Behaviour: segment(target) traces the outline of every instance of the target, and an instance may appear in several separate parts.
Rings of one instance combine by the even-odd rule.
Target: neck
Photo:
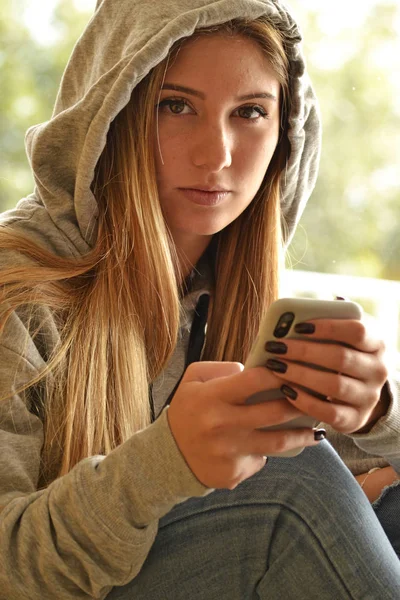
[[[213,236],[196,236],[196,238],[188,239],[184,240],[180,239],[178,243],[176,239],[175,240],[180,269],[183,279],[185,279],[192,271],[207,248]]]

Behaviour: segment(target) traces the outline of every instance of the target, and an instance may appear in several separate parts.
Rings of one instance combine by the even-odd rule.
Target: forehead
[[[179,78],[198,86],[212,82],[226,86],[242,84],[277,84],[276,76],[265,54],[259,44],[254,40],[241,35],[216,34],[195,35],[184,41],[175,58],[171,63],[167,71],[167,77],[169,81]]]

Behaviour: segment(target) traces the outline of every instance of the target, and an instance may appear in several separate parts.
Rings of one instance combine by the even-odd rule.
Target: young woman
[[[303,598],[399,598],[400,563],[364,492],[319,429],[261,431],[260,427],[285,423],[305,412],[329,426],[330,438],[354,474],[366,476],[372,467],[381,467],[382,486],[393,482],[400,455],[400,410],[393,384],[388,383],[382,344],[363,323],[325,320],[307,324],[310,342],[289,341],[272,364],[243,371],[243,364],[266,308],[278,295],[279,264],[316,179],[320,142],[320,126],[315,96],[306,76],[298,29],[288,11],[276,0],[183,0],[148,2],[102,0],[76,47],[66,69],[51,121],[28,130],[27,147],[36,182],[35,192],[2,217],[1,229],[0,476],[0,598],[58,599]],[[252,394],[282,385],[288,398],[250,406],[245,401]],[[266,460],[267,455],[304,445],[306,449],[296,458]],[[325,403],[300,391],[299,382],[332,399]],[[331,369],[325,373],[297,363],[304,360]],[[312,341],[321,338],[333,340],[321,353]]]

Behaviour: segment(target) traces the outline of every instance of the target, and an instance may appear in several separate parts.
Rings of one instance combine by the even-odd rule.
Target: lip
[[[180,188],[183,189],[190,189],[198,191],[213,192],[228,192],[231,191],[224,188],[215,187],[211,187],[204,185],[205,186],[201,185],[197,186],[198,185],[187,188]]]
[[[216,206],[222,203],[227,197],[231,193],[227,190],[210,190],[190,188],[178,188],[185,196],[188,199],[192,202],[198,205],[207,206]]]

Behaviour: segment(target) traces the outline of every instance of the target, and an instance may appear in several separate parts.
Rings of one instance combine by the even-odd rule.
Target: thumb
[[[206,361],[202,362],[195,362],[189,365],[182,379],[182,383],[195,382],[204,382],[218,378],[226,377],[237,374],[243,371],[244,365],[238,362],[231,362]]]

